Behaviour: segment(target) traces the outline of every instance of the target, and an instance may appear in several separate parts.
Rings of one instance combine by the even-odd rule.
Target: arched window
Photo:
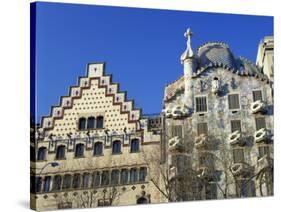
[[[40,147],[38,150],[37,156],[37,160],[40,161],[41,160],[45,160],[46,158],[46,154],[47,150],[46,147]]]
[[[82,117],[83,118],[79,118],[79,121],[78,126],[79,130],[85,129],[86,127],[86,118]]]
[[[87,121],[87,129],[94,129],[95,127],[95,118],[93,117],[89,117]]]
[[[71,184],[72,176],[68,174],[67,173],[64,177],[63,181],[63,185],[62,188],[65,189],[70,189],[71,188]]]
[[[137,182],[138,178],[137,180],[138,176],[137,173],[137,169],[136,168],[132,168],[130,171],[130,182],[132,183]]]
[[[115,169],[117,170],[112,170],[111,175],[111,183],[112,185],[116,185],[119,184],[119,170]]]
[[[100,186],[101,177],[100,172],[96,171],[93,173],[93,175],[92,179],[93,177],[92,181],[93,187],[97,187]]]
[[[94,155],[97,156],[104,154],[103,153],[103,146],[101,142],[96,142],[94,145]]]
[[[134,152],[138,152],[139,150],[139,139],[132,139],[131,141],[131,145],[130,149],[132,153]]]
[[[96,122],[96,128],[99,128],[97,129],[103,128],[103,123],[104,119],[103,116],[98,116]]]
[[[128,170],[126,169],[122,169],[121,172],[121,184],[127,184],[128,182],[128,175],[129,177]]]
[[[57,191],[61,189],[62,179],[60,175],[56,175],[55,177],[54,175],[53,184],[52,190],[54,191]]]
[[[140,182],[144,182],[146,178],[147,172],[147,168],[145,167],[141,167],[139,171],[139,180]]]
[[[75,157],[83,157],[84,155],[84,144],[77,144],[75,150]]]
[[[137,199],[137,204],[147,204],[148,202],[148,201],[145,197],[141,197]]]
[[[35,177],[35,181],[34,179],[35,185],[35,193],[41,192],[42,182],[42,178],[40,177]]]
[[[109,183],[109,171],[104,171],[102,172],[101,181],[101,185],[108,185]]]
[[[57,160],[61,159],[65,159],[65,146],[61,145],[57,147],[56,154],[56,159],[59,159]]]
[[[46,176],[44,177],[43,192],[49,192],[50,190],[51,176]]]
[[[112,154],[120,154],[121,152],[121,141],[117,140],[118,141],[113,141],[112,148]]]
[[[83,175],[82,184],[82,188],[88,188],[89,187],[90,175],[89,173],[84,173]]]
[[[72,187],[75,189],[81,188],[80,187],[81,182],[81,178],[80,174],[74,174],[73,178]]]

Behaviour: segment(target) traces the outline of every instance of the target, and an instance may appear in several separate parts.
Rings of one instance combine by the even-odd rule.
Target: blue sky
[[[203,43],[210,41],[221,41],[228,44],[235,56],[244,56],[255,62],[258,43],[265,35],[273,35],[273,17],[219,14],[213,13],[203,13],[182,11],[160,10],[114,7],[108,7],[88,5],[47,3],[37,3],[36,23],[36,60],[37,82],[37,121],[43,116],[49,114],[51,106],[59,104],[59,97],[68,94],[69,86],[76,85],[78,76],[83,76],[86,72],[86,64],[90,62],[97,62],[102,61],[106,62],[106,72],[113,75],[113,81],[120,83],[121,90],[126,90],[129,98],[134,99],[136,106],[142,108],[144,114],[151,113],[161,112],[163,94],[165,84],[178,78],[183,72],[182,66],[179,59],[186,46],[186,41],[183,35],[187,27],[191,27],[194,34],[192,42],[194,50]]]

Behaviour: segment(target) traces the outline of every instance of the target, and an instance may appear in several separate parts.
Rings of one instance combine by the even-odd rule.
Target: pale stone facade
[[[216,42],[209,42],[199,47],[196,54],[187,54],[187,52],[193,52],[189,41],[187,49],[180,58],[184,68],[184,75],[167,86],[165,90],[163,115],[165,126],[164,133],[167,145],[163,154],[168,155],[166,162],[172,179],[183,178],[185,182],[179,182],[179,191],[175,191],[174,201],[198,199],[218,199],[223,198],[273,195],[272,167],[273,155],[273,106],[272,83],[266,75],[262,73],[260,69],[243,57],[235,58],[227,44]],[[186,34],[190,41],[192,35],[189,30]],[[188,180],[195,183],[185,185]],[[190,188],[191,184],[196,184],[193,189]],[[188,174],[189,178],[185,178]]]
[[[60,105],[52,108],[50,116],[42,118],[42,128],[37,129],[36,136],[36,142],[32,143],[36,153],[36,163],[32,162],[31,175],[37,174],[36,182],[41,179],[41,183],[35,185],[36,194],[31,195],[32,208],[39,210],[73,207],[93,207],[105,205],[127,205],[141,203],[156,203],[161,202],[161,195],[150,181],[150,177],[157,179],[158,172],[151,171],[151,161],[157,160],[160,150],[160,133],[156,134],[148,129],[148,119],[141,119],[141,110],[135,108],[133,101],[126,100],[126,93],[119,91],[119,85],[111,82],[111,76],[105,74],[105,63],[88,64],[87,75],[79,78],[78,85],[70,88],[69,96],[61,97]],[[91,201],[86,198],[90,197]]]

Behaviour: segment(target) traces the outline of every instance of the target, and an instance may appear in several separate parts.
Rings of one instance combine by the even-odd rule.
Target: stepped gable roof
[[[120,105],[121,113],[126,113],[128,116],[128,123],[135,123],[137,127],[137,125],[142,113],[141,109],[135,107],[134,100],[127,99],[127,91],[120,91],[119,83],[112,83],[112,75],[105,73],[105,62],[97,63],[91,63],[87,64],[87,72],[86,76],[78,77],[78,85],[70,86],[69,90],[69,94],[65,96],[61,96],[59,104],[51,107],[51,111],[49,115],[42,117],[40,126],[45,130],[53,129],[54,125],[54,121],[57,119],[62,119],[64,115],[64,109],[72,108],[73,106],[74,99],[78,99],[82,98],[83,94],[82,95],[82,90],[89,89],[91,88],[91,80],[98,80],[98,88],[105,88],[105,95],[112,97],[113,103],[115,105]]]

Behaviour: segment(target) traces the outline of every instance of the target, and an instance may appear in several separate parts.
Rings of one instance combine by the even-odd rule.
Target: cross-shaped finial
[[[193,33],[189,27],[186,32],[185,31],[184,36],[188,38],[189,40],[190,38],[193,34]]]
[[[193,51],[191,45],[191,37],[193,34],[193,33],[189,27],[184,34],[184,35],[187,39],[187,41],[186,45],[187,45],[186,49],[182,55],[181,56],[181,62],[183,63],[184,60],[188,58],[192,58],[194,56]]]

